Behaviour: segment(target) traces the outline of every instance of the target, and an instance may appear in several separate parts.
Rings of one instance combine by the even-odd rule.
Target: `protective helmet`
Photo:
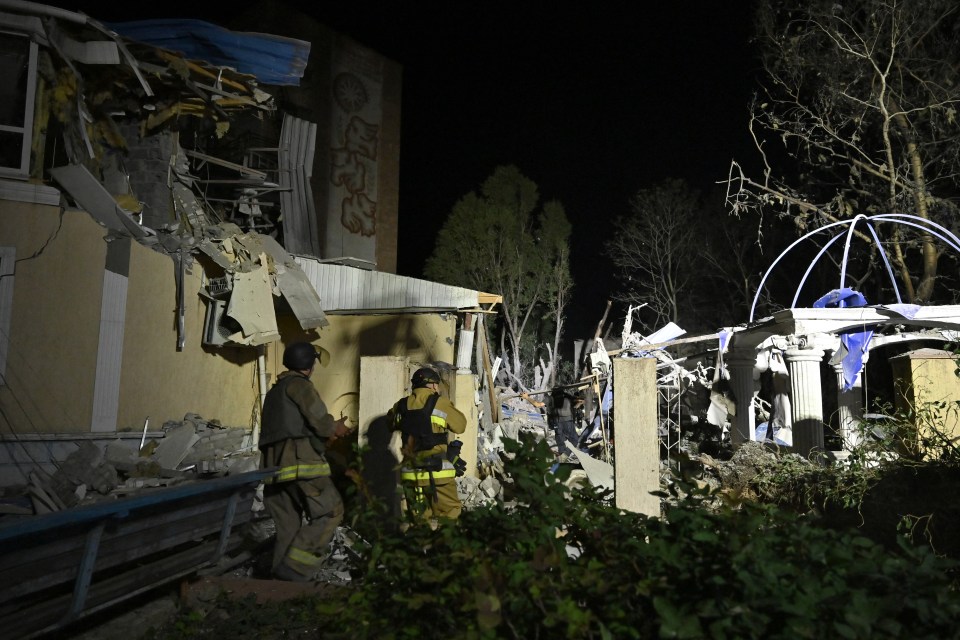
[[[289,345],[285,348],[282,361],[284,366],[288,369],[297,371],[310,369],[319,355],[313,345],[308,342],[298,342]]]
[[[419,388],[423,388],[432,383],[440,383],[440,378],[437,372],[430,368],[419,368],[413,375],[411,382],[414,389]]]

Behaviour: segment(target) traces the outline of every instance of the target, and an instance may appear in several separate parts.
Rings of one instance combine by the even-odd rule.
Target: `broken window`
[[[0,175],[26,177],[29,172],[30,153],[36,80],[37,45],[23,35],[0,31]]]

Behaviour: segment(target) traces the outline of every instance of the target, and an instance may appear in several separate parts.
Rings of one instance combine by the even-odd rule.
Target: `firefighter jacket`
[[[325,456],[325,440],[336,432],[335,422],[309,378],[298,372],[287,371],[280,374],[276,383],[267,394],[264,401],[259,446],[263,454],[261,468],[280,467],[274,482],[301,480],[330,475],[330,468]]]
[[[419,484],[433,482],[439,484],[453,481],[457,475],[452,463],[446,459],[448,433],[461,434],[466,430],[466,417],[454,406],[452,402],[427,388],[416,388],[412,394],[400,400],[391,410],[392,429],[402,431],[404,442],[404,451],[409,455],[401,470],[401,479]]]

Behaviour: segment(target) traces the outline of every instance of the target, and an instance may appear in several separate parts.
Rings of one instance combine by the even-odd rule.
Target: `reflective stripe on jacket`
[[[307,480],[319,477],[331,476],[331,470],[328,462],[320,462],[312,463],[302,462],[296,464],[279,468],[275,475],[266,479],[265,482],[277,483],[298,480]]]
[[[264,482],[277,483],[311,479],[330,476],[331,472],[330,466],[325,456],[316,450],[311,443],[311,438],[298,438],[284,440],[267,446],[262,449],[261,469],[277,468],[276,473]]]
[[[444,460],[442,469],[438,471],[430,471],[407,467],[401,468],[401,480],[410,483],[414,483],[419,486],[428,486],[432,483],[445,484],[456,479],[456,472],[452,464],[448,461]]]

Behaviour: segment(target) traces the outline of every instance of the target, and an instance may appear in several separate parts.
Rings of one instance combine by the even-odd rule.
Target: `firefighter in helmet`
[[[391,410],[391,427],[401,433],[404,459],[401,471],[401,482],[405,490],[408,508],[424,519],[453,520],[459,517],[462,507],[457,491],[456,477],[463,474],[467,465],[459,455],[462,442],[455,439],[448,442],[450,434],[462,434],[466,429],[466,417],[449,400],[439,394],[440,376],[432,368],[420,368],[412,376],[412,393],[398,401]]]
[[[276,540],[272,564],[272,575],[279,580],[308,581],[317,570],[344,514],[343,502],[331,478],[330,466],[325,455],[326,446],[333,440],[345,436],[349,430],[343,417],[337,420],[330,414],[310,378],[319,356],[313,345],[307,342],[298,342],[288,346],[283,353],[283,364],[288,370],[280,374],[264,400],[259,446],[262,453],[261,468],[277,468],[276,474],[267,480],[264,487],[264,503],[276,525]]]

